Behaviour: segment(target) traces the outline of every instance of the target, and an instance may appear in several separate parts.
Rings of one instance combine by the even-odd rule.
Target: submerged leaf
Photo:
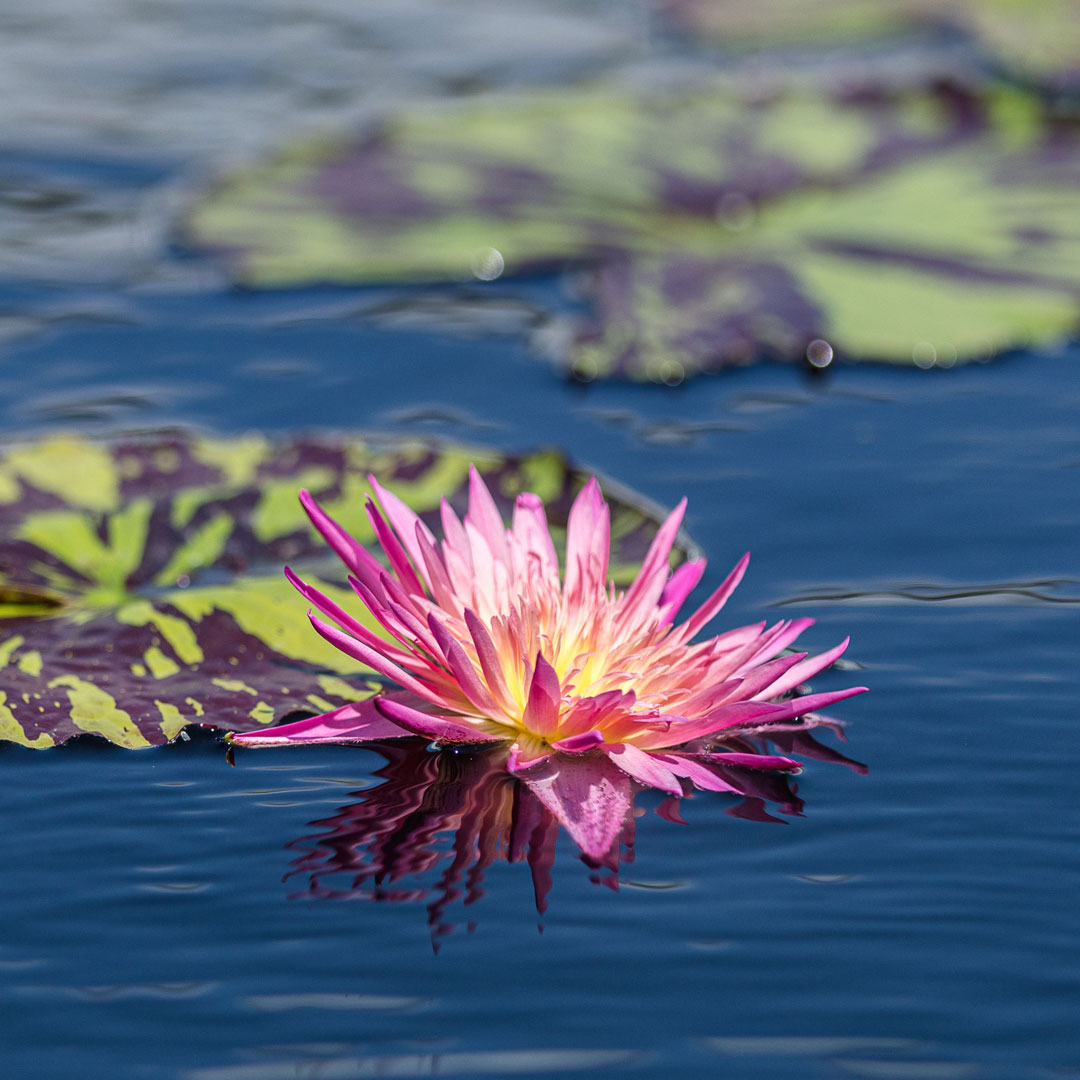
[[[233,175],[194,211],[189,228],[195,240],[223,251],[246,284],[267,285],[326,280],[365,281],[484,278],[572,261],[590,266],[594,314],[562,356],[569,370],[584,379],[613,375],[666,383],[766,356],[799,361],[815,341],[820,355],[940,366],[1062,336],[1076,325],[1080,284],[1080,139],[1074,130],[1047,128],[1034,101],[1012,90],[977,99],[955,90],[845,99],[789,95],[747,104],[716,86],[690,94],[637,100],[598,93],[556,94],[407,115],[379,135],[352,146],[325,142],[294,147],[275,161]]]
[[[372,539],[362,500],[371,472],[436,527],[439,499],[465,495],[470,460],[481,470],[505,511],[520,490],[541,492],[563,530],[569,505],[582,480],[555,452],[516,457],[421,443],[309,438],[275,441],[258,436],[222,439],[173,433],[101,441],[65,436],[6,447],[0,459],[0,740],[44,748],[86,731],[131,748],[173,740],[188,723],[250,731],[297,711],[320,712],[366,698],[375,688],[361,667],[324,642],[307,624],[304,603],[280,573],[285,561],[303,569],[328,594],[345,601],[352,594],[297,502],[297,488],[308,487],[358,538]],[[626,497],[616,502],[613,526],[620,562],[627,568],[641,559],[656,528],[653,513]]]

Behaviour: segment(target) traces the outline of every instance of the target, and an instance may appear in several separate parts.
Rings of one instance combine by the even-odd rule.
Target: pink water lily
[[[306,491],[299,496],[312,522],[349,569],[351,586],[387,635],[382,637],[286,568],[289,579],[320,614],[308,613],[315,630],[336,647],[399,686],[368,701],[273,729],[233,735],[235,744],[354,743],[417,735],[446,745],[507,744],[507,766],[558,819],[586,855],[600,859],[617,838],[637,784],[681,796],[687,783],[706,790],[733,791],[721,772],[724,766],[793,770],[800,764],[786,756],[725,752],[714,744],[730,736],[813,726],[816,710],[865,690],[861,687],[789,698],[792,691],[836,660],[848,642],[813,657],[786,651],[813,619],[744,626],[702,641],[692,640],[724,606],[746,571],[746,555],[697,611],[677,626],[675,617],[705,571],[705,559],[690,560],[671,572],[669,558],[685,509],[685,498],[663,522],[636,578],[624,593],[607,581],[611,519],[596,479],[588,481],[570,509],[563,575],[541,500],[531,493],[518,496],[507,529],[490,493],[474,468],[464,521],[442,500],[442,541],[398,498],[370,478],[375,497],[366,510],[389,566],[385,566],[318,506]]]

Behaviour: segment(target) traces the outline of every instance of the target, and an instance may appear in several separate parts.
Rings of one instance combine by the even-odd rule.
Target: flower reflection
[[[387,763],[374,773],[383,780],[378,786],[350,793],[356,799],[333,816],[310,824],[319,830],[288,845],[299,852],[285,880],[307,879],[307,888],[294,897],[424,904],[434,946],[455,929],[453,907],[470,908],[484,896],[486,870],[497,862],[525,863],[529,868],[537,913],[542,916],[548,905],[560,823],[529,786],[506,770],[507,748],[434,751],[418,739],[372,745]],[[726,811],[730,816],[762,822],[784,822],[776,815],[801,816],[804,804],[789,773],[769,768],[755,768],[742,764],[718,767],[721,776],[741,800]],[[593,882],[617,888],[620,866],[634,861],[635,819],[646,811],[630,806],[613,808],[623,819],[608,826],[616,838],[600,858],[571,848],[590,870]],[[782,750],[846,765],[864,773],[865,767],[815,739],[808,731],[775,733],[769,740]],[[725,742],[724,750],[776,760],[763,737],[744,737]],[[681,800],[692,797],[693,785],[686,781],[683,796],[668,796],[656,806],[656,812],[668,821],[682,823]]]

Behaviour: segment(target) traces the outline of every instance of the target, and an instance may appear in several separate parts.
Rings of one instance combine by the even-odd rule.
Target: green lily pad
[[[970,36],[985,54],[1014,74],[1052,92],[1080,90],[1080,9],[1074,0],[930,0],[767,0],[752,4],[706,0],[662,0],[658,5],[663,23],[727,49],[754,48],[815,44],[852,44],[919,31],[943,29]]]
[[[985,357],[1006,348],[1054,340],[1076,327],[1080,285],[1080,138],[1074,130],[1045,127],[1037,102],[1013,90],[983,100],[954,91],[844,100],[790,95],[748,104],[715,87],[681,96],[637,100],[598,93],[548,95],[406,115],[379,135],[356,144],[327,141],[294,147],[270,162],[234,174],[195,208],[188,224],[192,239],[223,252],[238,279],[249,285],[484,278],[572,262],[590,267],[594,311],[561,357],[568,369],[585,379],[612,375],[667,383],[763,357],[867,359],[928,366]]]
[[[469,462],[475,462],[506,511],[517,492],[532,490],[544,497],[557,533],[584,478],[554,451],[510,458],[492,451],[354,438],[273,440],[259,436],[216,438],[173,432],[100,441],[61,435],[0,450],[0,740],[43,749],[81,733],[93,733],[125,748],[166,743],[190,723],[247,731],[299,710],[316,713],[367,697],[378,687],[361,667],[321,640],[305,619],[306,606],[281,575],[287,561],[360,614],[339,566],[309,524],[295,496],[305,486],[363,542],[373,539],[363,508],[369,472],[436,525],[442,495],[461,505]],[[629,496],[613,499],[614,574],[626,578],[640,561],[656,528],[656,514]]]

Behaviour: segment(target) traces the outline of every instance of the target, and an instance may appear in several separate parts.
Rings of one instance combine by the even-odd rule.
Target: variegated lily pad
[[[751,5],[734,0],[657,0],[662,22],[711,41],[723,49],[821,43],[851,43],[934,29],[969,35],[985,54],[1016,75],[1051,91],[1080,91],[1080,7],[1072,0],[911,0],[761,0]]]
[[[958,91],[840,100],[803,95],[746,104],[719,86],[692,94],[640,100],[600,93],[554,94],[408,115],[359,145],[327,141],[295,147],[269,163],[233,175],[195,209],[188,225],[195,241],[225,252],[240,281],[265,286],[310,282],[486,278],[571,262],[591,267],[594,315],[561,357],[583,379],[613,375],[665,382],[766,356],[826,363],[833,356],[941,366],[1059,337],[1076,327],[1080,289],[1080,137],[1075,130],[1046,127],[1037,103],[1014,90],[976,99]]]
[[[173,432],[99,442],[66,435],[0,449],[0,739],[40,749],[88,731],[127,748],[171,741],[189,723],[247,731],[301,709],[314,713],[367,697],[375,687],[363,670],[312,632],[305,616],[306,605],[281,576],[285,561],[302,568],[332,595],[351,596],[339,566],[309,525],[296,499],[297,489],[305,486],[358,537],[371,537],[362,499],[370,472],[435,524],[440,497],[463,495],[471,460],[506,506],[522,490],[536,491],[548,503],[554,524],[562,524],[581,479],[556,452],[517,457],[421,443],[389,443],[356,438],[271,440],[260,436],[214,438]],[[640,561],[655,530],[655,517],[631,499],[615,499],[613,529],[625,578]]]

